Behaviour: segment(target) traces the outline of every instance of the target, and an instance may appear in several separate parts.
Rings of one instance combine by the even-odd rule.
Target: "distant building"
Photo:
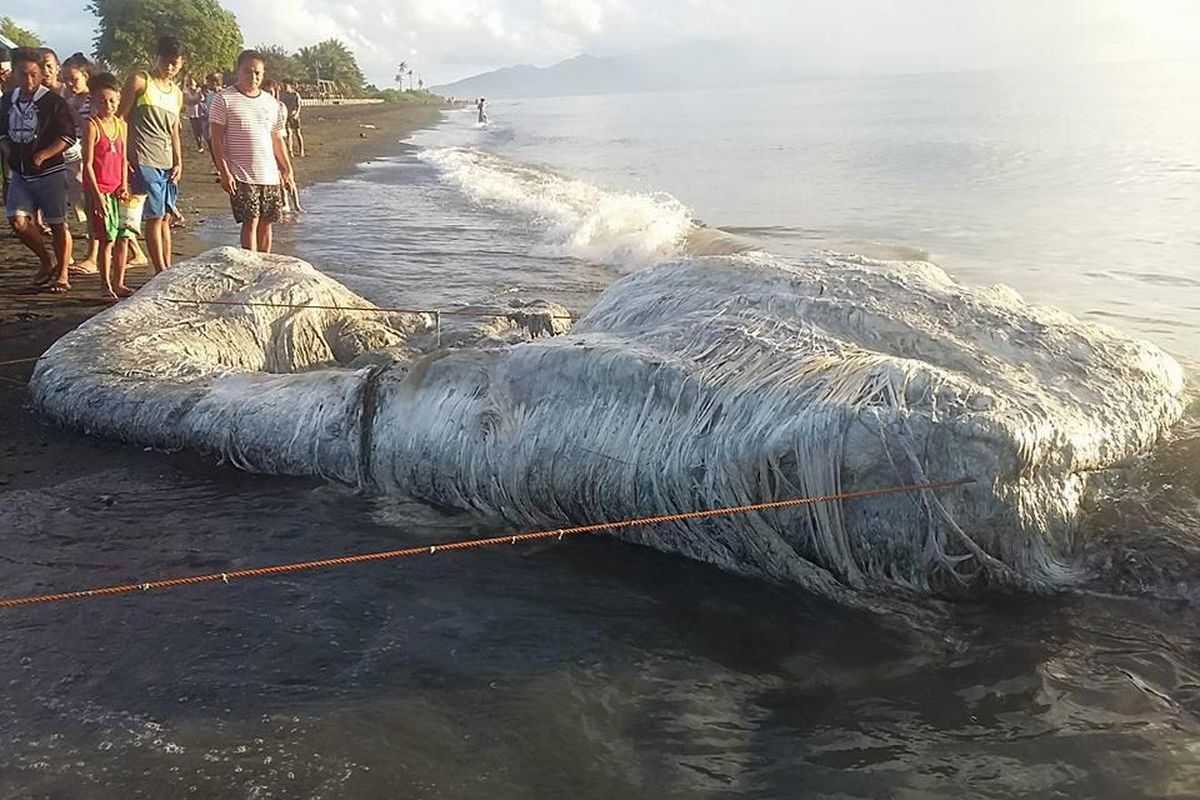
[[[1,34],[0,35],[0,47],[10,51],[17,49],[16,43]]]
[[[341,99],[343,96],[336,82],[331,80],[317,79],[313,81],[300,82],[296,86],[298,93],[305,99],[322,100]]]

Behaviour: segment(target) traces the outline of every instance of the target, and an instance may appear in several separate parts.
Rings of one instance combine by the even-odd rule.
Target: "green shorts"
[[[136,239],[140,221],[140,201],[136,203],[136,213],[133,207],[139,198],[134,198],[129,202],[122,202],[114,194],[100,194],[100,205],[89,194],[89,206],[92,234],[100,242],[114,242],[119,238]]]

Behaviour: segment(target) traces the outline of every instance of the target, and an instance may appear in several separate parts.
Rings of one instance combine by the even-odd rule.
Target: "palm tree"
[[[409,83],[409,91],[412,92],[412,82],[413,70],[410,68],[407,72]]]
[[[282,47],[275,45],[261,45],[256,49],[264,56],[266,77],[279,81],[286,79],[296,80],[302,78],[308,68],[294,56]]]
[[[335,81],[342,90],[352,95],[360,92],[364,84],[364,80],[353,54],[345,44],[336,39],[330,39],[309,47],[302,47],[295,56],[308,72],[310,78]]]
[[[418,90],[423,92],[425,87],[424,83],[423,78],[418,78]]]
[[[401,61],[398,66],[398,71],[394,79],[402,91],[403,87],[404,76],[409,67],[408,63],[404,61]]]

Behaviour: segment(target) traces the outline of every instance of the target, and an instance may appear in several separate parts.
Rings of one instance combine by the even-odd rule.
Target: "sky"
[[[397,62],[406,60],[430,86],[513,64],[548,65],[580,54],[613,55],[700,40],[732,41],[774,53],[787,60],[790,74],[804,69],[820,74],[880,74],[1033,67],[1064,63],[1197,58],[1195,42],[1200,41],[1200,0],[221,0],[238,18],[248,45],[277,44],[292,49],[329,37],[342,38],[355,52],[368,80],[382,86],[391,85]],[[35,32],[61,53],[90,52],[96,19],[85,10],[86,0],[0,0],[0,12]]]

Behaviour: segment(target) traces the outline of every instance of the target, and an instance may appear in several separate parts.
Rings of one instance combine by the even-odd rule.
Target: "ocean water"
[[[405,154],[371,163],[354,179],[322,190],[307,224],[284,239],[366,292],[443,303],[550,292],[584,307],[595,292],[623,272],[677,253],[750,246],[786,256],[827,249],[885,258],[933,260],[966,284],[1007,283],[1032,302],[1049,304],[1149,339],[1189,362],[1200,356],[1200,339],[1192,335],[1200,298],[1200,239],[1195,222],[1200,212],[1200,106],[1192,101],[1200,63],[1092,67],[1054,75],[983,73],[815,82],[759,89],[571,97],[491,102],[488,127],[477,127],[473,109],[450,114],[444,126],[412,136]]]
[[[951,604],[922,601],[875,616],[610,539],[486,551],[0,615],[5,703],[0,706],[0,795],[15,797],[921,797],[1200,797],[1200,664],[1197,439],[1194,414],[1085,527],[1104,590],[1053,598],[1007,595]],[[1200,155],[1195,66],[1153,65],[1035,76],[983,74],[806,83],[754,90],[495,101],[487,127],[458,111],[342,181],[306,189],[304,221],[279,230],[280,250],[300,254],[377,303],[436,306],[547,298],[582,312],[612,280],[667,257],[760,248],[785,257],[818,249],[937,262],[965,283],[1007,283],[1028,297],[1148,338],[1191,364],[1200,352],[1189,324],[1199,303]],[[127,468],[53,487],[3,491],[0,573],[7,595],[219,570],[492,534],[500,523],[306,481],[249,476],[192,458],[131,452]],[[215,221],[209,235],[228,242],[230,223]]]

